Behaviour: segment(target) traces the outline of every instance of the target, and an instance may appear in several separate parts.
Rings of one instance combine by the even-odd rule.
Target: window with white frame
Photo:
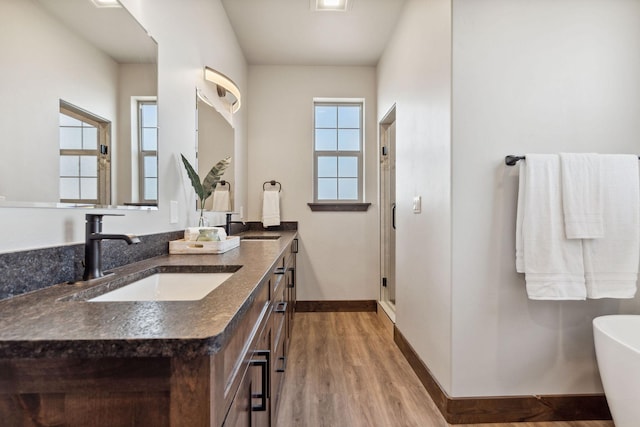
[[[314,105],[314,203],[363,203],[363,100],[333,102],[315,100]]]
[[[110,123],[80,108],[61,100],[59,118],[59,201],[65,203],[82,203],[108,205],[110,201],[109,136]]]

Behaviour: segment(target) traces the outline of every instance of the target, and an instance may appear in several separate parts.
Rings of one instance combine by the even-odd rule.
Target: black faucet
[[[234,213],[235,212],[227,212],[226,215],[226,223],[224,227],[226,232],[227,236],[231,236],[231,224],[246,224],[242,221],[232,221],[231,218]]]
[[[83,281],[105,276],[102,270],[102,252],[101,241],[106,239],[115,240],[123,240],[130,244],[136,244],[141,242],[137,236],[130,234],[102,234],[102,217],[106,215],[111,216],[123,216],[120,214],[86,214],[85,252]]]

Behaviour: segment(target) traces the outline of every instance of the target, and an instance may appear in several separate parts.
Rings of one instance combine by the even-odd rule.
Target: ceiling
[[[147,34],[137,21],[123,8],[97,8],[88,0],[36,0],[40,5],[69,29],[113,58],[118,63],[133,63],[156,62],[157,45]]]
[[[406,0],[351,0],[350,10],[346,12],[311,11],[310,1],[315,4],[315,0],[221,0],[248,63],[254,65],[376,65],[392,33],[404,4]]]

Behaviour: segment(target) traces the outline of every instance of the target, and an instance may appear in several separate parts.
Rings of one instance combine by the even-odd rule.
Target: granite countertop
[[[279,234],[280,239],[263,241],[241,241],[240,246],[223,254],[205,255],[165,255],[134,263],[114,270],[112,275],[86,282],[54,285],[45,289],[0,301],[0,358],[66,357],[71,358],[104,357],[167,357],[179,355],[183,357],[215,353],[222,348],[250,306],[260,283],[270,272],[297,234],[295,231],[252,232],[244,234]],[[90,292],[130,275],[139,275],[146,270],[164,267],[187,271],[213,268],[207,266],[242,266],[231,277],[201,300],[193,301],[97,302],[86,301]]]

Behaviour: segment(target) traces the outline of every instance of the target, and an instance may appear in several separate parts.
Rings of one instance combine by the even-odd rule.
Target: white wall
[[[451,4],[450,0],[408,0],[395,32],[378,66],[378,120],[382,119],[392,106],[396,103],[397,185],[396,282],[397,286],[396,325],[430,369],[445,390],[450,391],[451,352],[451,273],[450,142]],[[422,214],[412,213],[412,200],[414,196],[422,196]]]
[[[126,211],[126,217],[106,219],[104,227],[105,232],[129,232],[145,234],[183,228],[197,220],[193,200],[195,196],[179,162],[180,153],[194,157],[195,137],[195,88],[200,85],[213,92],[202,79],[203,66],[208,65],[233,78],[242,91],[246,91],[246,63],[222,6],[218,0],[123,0],[124,4],[147,29],[159,44],[159,145],[160,203],[158,211]],[[84,241],[84,210],[1,208],[0,213],[0,251],[5,252]],[[236,131],[235,162],[236,174],[235,199],[246,205],[246,108],[242,108],[232,119]],[[169,200],[179,201],[179,223],[169,224]]]
[[[627,0],[453,0],[453,141],[452,145],[453,219],[453,311],[452,396],[597,393],[602,391],[595,361],[591,321],[595,315],[618,312],[640,313],[639,301],[544,302],[527,300],[523,275],[516,274],[514,264],[514,236],[517,189],[517,169],[504,166],[504,155],[534,152],[569,152],[640,153],[640,2]]]
[[[281,204],[281,220],[299,221],[300,243],[298,289],[298,300],[350,300],[377,299],[379,272],[377,202],[377,173],[375,71],[373,67],[250,66],[249,71],[249,180],[249,219],[261,220],[263,182],[274,179],[282,183]],[[313,97],[338,98],[365,98],[365,199],[373,203],[368,212],[311,212],[306,203],[313,202]]]

